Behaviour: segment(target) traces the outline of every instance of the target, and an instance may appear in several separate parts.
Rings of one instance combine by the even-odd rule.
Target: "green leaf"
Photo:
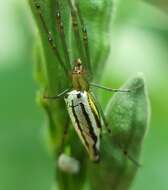
[[[139,167],[134,161],[139,162],[139,158],[144,137],[146,133],[148,127],[149,117],[149,103],[147,91],[145,82],[142,76],[138,75],[127,82],[121,89],[132,89],[131,92],[119,92],[115,94],[109,102],[106,111],[106,116],[112,131],[112,135],[104,134],[101,146],[102,152],[101,156],[102,160],[99,166],[95,165],[91,165],[90,168],[91,189],[122,190],[128,190],[134,178]]]

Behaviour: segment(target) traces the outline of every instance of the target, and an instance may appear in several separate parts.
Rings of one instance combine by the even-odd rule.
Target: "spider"
[[[66,74],[69,78],[71,82],[71,88],[65,90],[59,94],[53,97],[45,96],[43,98],[51,99],[55,99],[63,97],[65,101],[70,118],[76,132],[77,133],[89,156],[92,161],[97,162],[100,160],[100,149],[102,128],[104,125],[109,133],[111,132],[102,109],[100,105],[94,96],[91,90],[91,86],[103,89],[108,91],[115,92],[129,92],[132,90],[126,89],[114,89],[105,87],[91,82],[92,76],[92,68],[89,48],[88,35],[84,22],[78,0],[66,0],[70,11],[72,25],[74,37],[76,44],[78,53],[81,57],[76,57],[75,61],[71,65],[65,34],[64,26],[62,20],[60,9],[61,0],[56,0],[56,21],[57,31],[59,35],[61,40],[66,63],[62,59],[58,47],[54,42],[53,37],[47,26],[39,3],[35,2],[34,3],[36,9],[44,29],[48,36],[48,41],[56,57],[58,62]],[[137,162],[128,156],[135,164]],[[122,152],[127,155],[126,151]]]

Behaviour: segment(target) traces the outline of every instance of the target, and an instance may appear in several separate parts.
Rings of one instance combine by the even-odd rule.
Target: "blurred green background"
[[[9,0],[5,1],[0,1],[0,97],[0,190],[50,190],[53,179],[53,163],[52,158],[47,149],[44,132],[44,119],[42,109],[36,104],[35,100],[36,92],[38,88],[33,78],[33,62],[32,53],[37,32],[35,24],[33,21],[31,12],[26,2],[17,0]],[[142,155],[142,161],[143,165],[140,169],[131,190],[140,190],[144,189],[153,190],[168,190],[168,151],[167,147],[168,141],[168,61],[168,15],[166,12],[166,3],[168,7],[167,1],[153,1],[115,0],[115,4],[113,18],[113,22],[109,36],[107,36],[111,42],[111,51],[106,69],[106,76],[104,80],[108,87],[108,80],[114,81],[114,87],[118,87],[128,78],[138,72],[144,72],[149,89],[149,93],[151,104],[151,118],[150,129],[144,143]]]

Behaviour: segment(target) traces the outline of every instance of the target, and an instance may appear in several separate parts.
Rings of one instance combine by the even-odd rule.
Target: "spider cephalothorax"
[[[82,91],[87,90],[89,90],[89,85],[86,79],[86,72],[84,68],[80,59],[77,59],[74,64],[74,67],[72,73],[72,84],[74,89]]]

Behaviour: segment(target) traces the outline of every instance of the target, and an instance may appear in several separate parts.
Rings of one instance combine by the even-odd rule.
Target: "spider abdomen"
[[[99,151],[100,149],[100,142],[101,124],[99,114],[94,102],[89,92],[73,90],[69,92],[65,98],[65,100],[70,118],[71,118],[72,123],[79,137],[87,151],[89,155],[91,160],[95,161],[99,161],[100,155]]]

